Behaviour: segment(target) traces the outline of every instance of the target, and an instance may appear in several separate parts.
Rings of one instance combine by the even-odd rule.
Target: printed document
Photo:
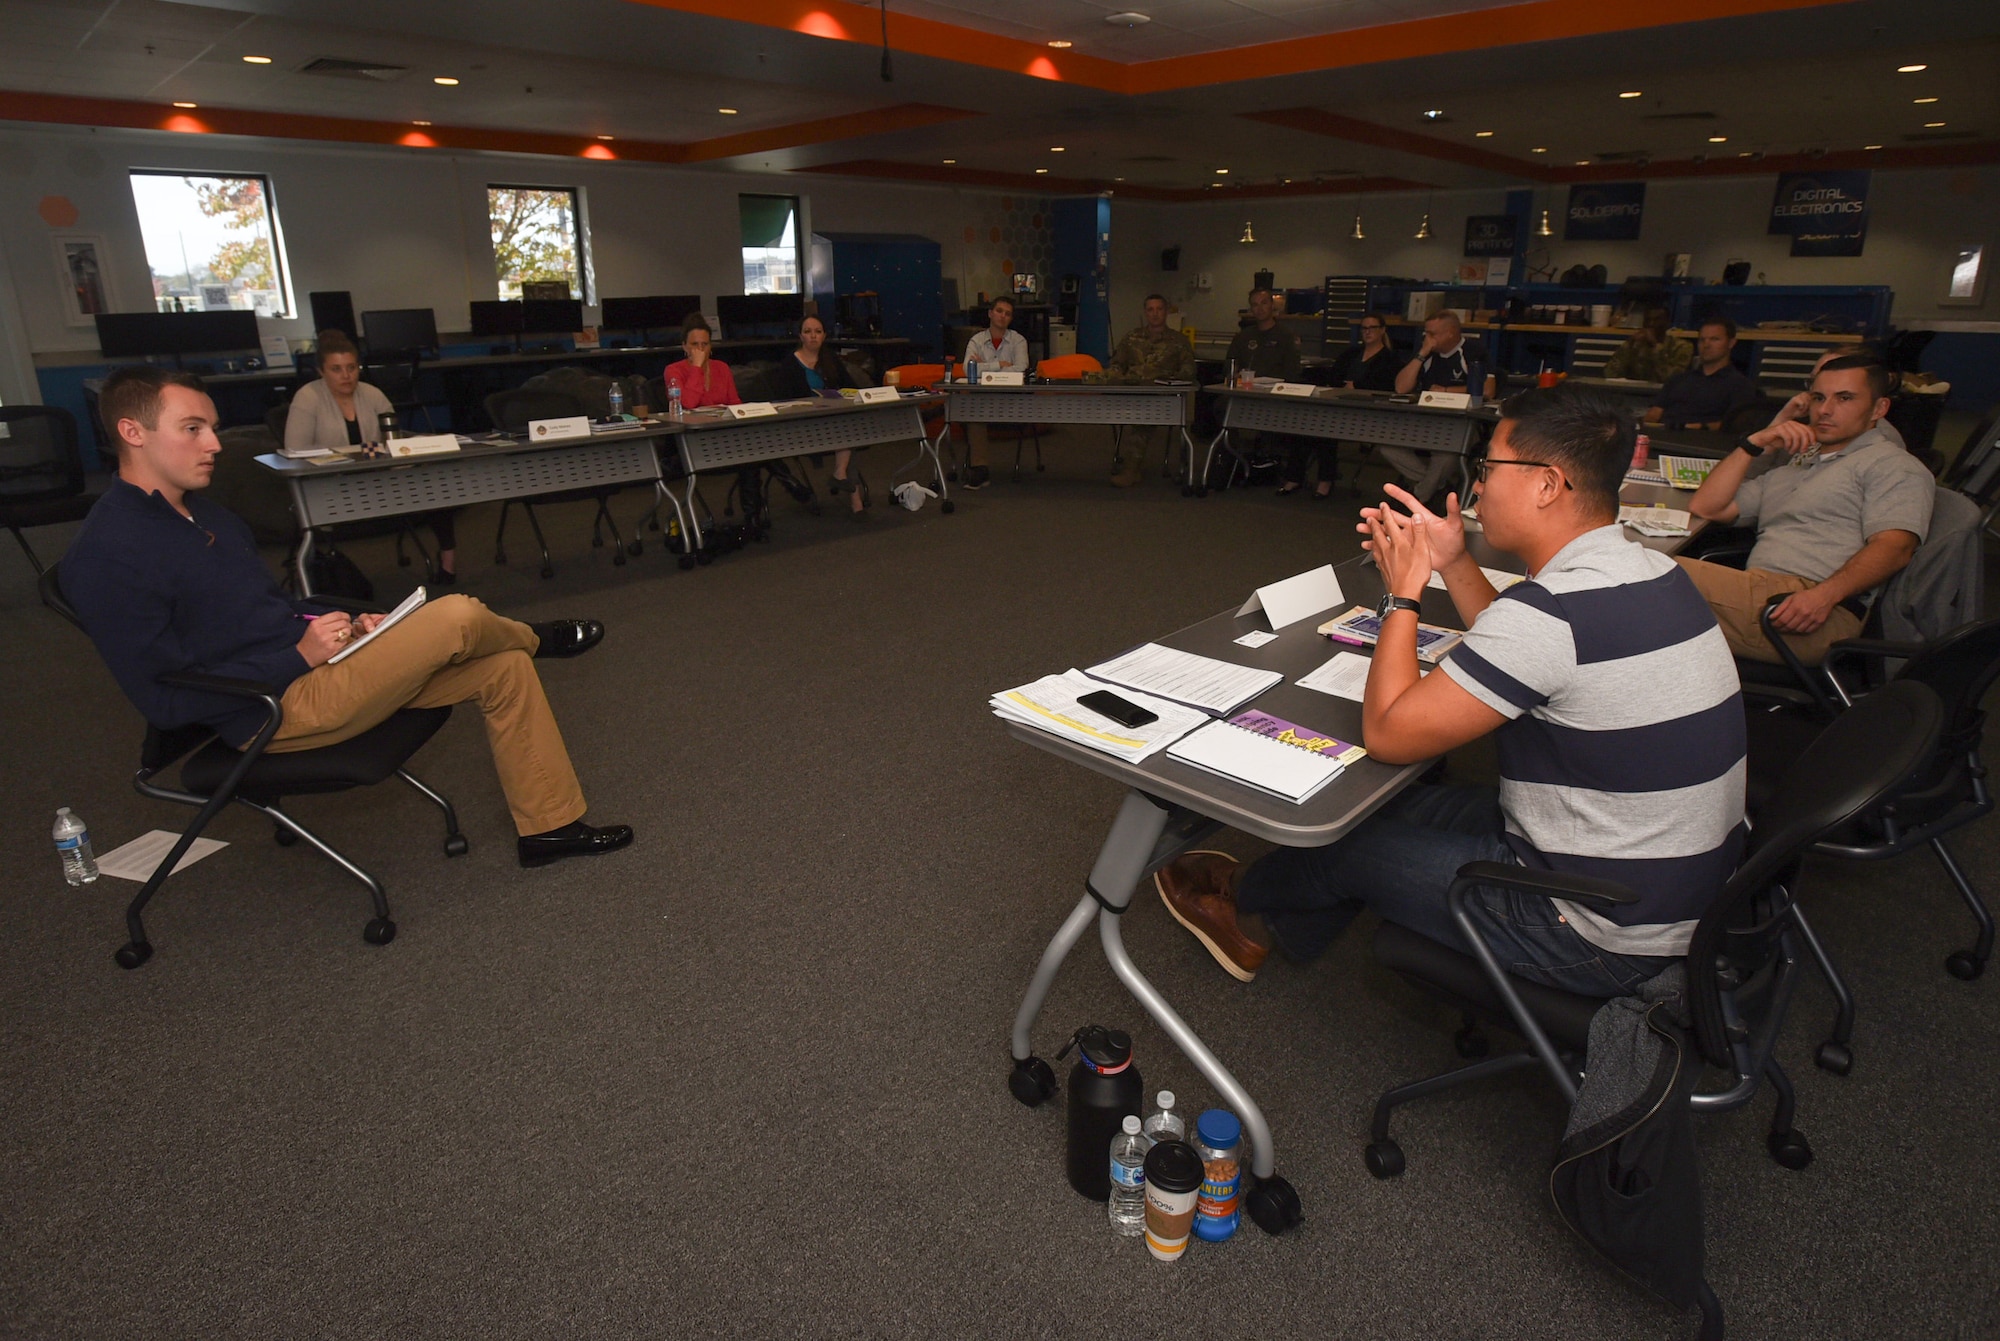
[[[181,834],[164,830],[153,830],[97,858],[101,875],[141,883],[148,880],[179,839]],[[227,842],[198,836],[178,861],[170,874],[178,874],[194,863],[227,846]]]
[[[420,586],[415,591],[393,610],[371,631],[332,656],[327,664],[336,664],[366,645],[379,635],[399,622],[417,608],[424,604],[427,598],[425,588]]]
[[[1101,681],[1151,694],[1216,715],[1227,715],[1284,679],[1276,671],[1258,670],[1149,643],[1088,669],[1087,674]]]
[[[1204,714],[1181,705],[1126,689],[1118,695],[1157,715],[1157,720],[1138,727],[1127,727],[1079,703],[1081,696],[1102,691],[1102,684],[1073,668],[1062,675],[1051,675],[991,697],[990,706],[1001,719],[1027,724],[1137,764],[1209,719]]]

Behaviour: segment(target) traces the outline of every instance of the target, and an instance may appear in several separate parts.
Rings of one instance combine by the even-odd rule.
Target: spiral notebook
[[[1253,709],[1206,724],[1168,747],[1168,756],[1291,802],[1301,804],[1342,774],[1349,763],[1366,756],[1366,749]]]

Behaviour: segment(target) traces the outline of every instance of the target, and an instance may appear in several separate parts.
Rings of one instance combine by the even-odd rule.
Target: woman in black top
[[[776,400],[811,398],[821,391],[852,387],[855,382],[836,352],[826,346],[826,328],[818,316],[806,316],[798,325],[798,347],[770,371],[768,383]],[[849,494],[851,513],[858,517],[865,514],[866,501],[863,493],[848,478],[852,454],[848,449],[834,452],[834,467],[831,485],[834,494]]]
[[[1360,319],[1361,344],[1349,347],[1336,367],[1333,380],[1336,384],[1363,391],[1395,392],[1395,375],[1405,361],[1388,342],[1385,321],[1379,314],[1367,313]],[[1303,486],[1308,454],[1317,460],[1317,483],[1312,497],[1316,500],[1328,499],[1337,470],[1336,444],[1330,441],[1302,442],[1293,453],[1280,494],[1294,493]]]

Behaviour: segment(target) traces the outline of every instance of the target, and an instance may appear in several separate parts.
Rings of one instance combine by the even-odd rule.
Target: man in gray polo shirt
[[[1756,525],[1759,537],[1743,571],[1698,560],[1678,560],[1709,602],[1735,656],[1775,663],[1783,659],[1763,635],[1758,615],[1773,597],[1784,596],[1771,618],[1800,660],[1817,665],[1833,642],[1859,634],[1869,599],[1908,563],[1928,531],[1936,487],[1927,469],[1876,427],[1888,410],[1889,370],[1860,356],[1830,359],[1815,377],[1809,395],[1810,423],[1784,418],[1740,440],[1737,449],[1719,463],[1690,502],[1691,513],[1716,523]]]

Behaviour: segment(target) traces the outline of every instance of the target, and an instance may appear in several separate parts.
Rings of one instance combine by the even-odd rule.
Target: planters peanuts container
[[[1205,1172],[1197,1201],[1193,1232],[1197,1238],[1213,1242],[1225,1240],[1234,1235],[1241,1223],[1241,1123],[1229,1110],[1214,1109],[1203,1112],[1198,1119],[1195,1147],[1203,1162]]]
[[[1108,1202],[1110,1196],[1109,1155],[1112,1140],[1121,1133],[1123,1117],[1142,1113],[1143,1081],[1132,1061],[1132,1042],[1126,1033],[1094,1025],[1080,1029],[1070,1042],[1078,1047],[1079,1057],[1068,1079],[1066,1164],[1068,1181],[1078,1192],[1099,1202]]]

